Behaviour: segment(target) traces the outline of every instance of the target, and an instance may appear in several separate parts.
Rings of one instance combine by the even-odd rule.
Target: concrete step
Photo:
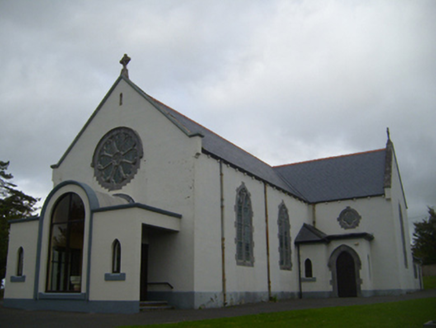
[[[169,303],[165,301],[141,301],[140,304],[140,311],[146,311],[165,310],[169,310],[173,309],[173,307],[167,304]]]

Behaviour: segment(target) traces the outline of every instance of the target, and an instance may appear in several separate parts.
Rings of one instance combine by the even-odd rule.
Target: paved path
[[[435,289],[398,296],[392,296],[361,298],[304,299],[297,299],[282,301],[275,303],[268,302],[243,305],[225,308],[196,310],[177,310],[145,312],[136,314],[111,314],[79,313],[47,311],[31,311],[12,309],[7,309],[0,305],[0,328],[19,327],[31,328],[35,327],[54,328],[64,328],[77,327],[84,328],[115,327],[125,325],[141,325],[189,321],[257,314],[263,313],[315,308],[381,303],[432,297],[436,298],[436,289]]]

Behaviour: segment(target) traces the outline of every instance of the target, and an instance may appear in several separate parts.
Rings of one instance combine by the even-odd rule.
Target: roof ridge
[[[355,156],[360,155],[377,152],[384,151],[386,150],[386,148],[383,148],[379,149],[371,150],[367,151],[359,152],[348,154],[333,156],[322,158],[315,159],[292,163],[273,166],[273,168],[277,168],[302,164],[321,161],[334,159],[339,158]]]

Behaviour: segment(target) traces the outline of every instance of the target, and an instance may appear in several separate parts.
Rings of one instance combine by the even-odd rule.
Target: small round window
[[[357,211],[349,207],[347,207],[342,211],[337,219],[341,227],[345,229],[351,229],[355,228],[359,225],[361,218]]]

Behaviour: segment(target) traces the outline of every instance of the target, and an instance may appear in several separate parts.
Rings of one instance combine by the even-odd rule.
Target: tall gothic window
[[[120,273],[121,271],[121,247],[120,243],[117,238],[113,243],[112,248],[112,273]]]
[[[236,253],[237,265],[253,266],[254,262],[253,249],[254,245],[253,238],[253,232],[252,219],[253,215],[251,203],[250,194],[243,183],[237,190],[236,207],[235,205],[236,217],[236,239],[235,239],[237,248]]]
[[[48,264],[47,283],[46,290],[49,292],[80,292],[81,287],[82,265],[84,230],[85,211],[84,204],[78,195],[74,193],[65,193],[57,202],[54,207],[51,218],[50,226],[49,257]]]
[[[283,201],[279,206],[278,225],[279,234],[278,232],[279,242],[279,251],[280,257],[279,264],[281,269],[286,270],[291,270],[292,266],[291,257],[291,244],[290,229],[290,225],[288,211]]]

